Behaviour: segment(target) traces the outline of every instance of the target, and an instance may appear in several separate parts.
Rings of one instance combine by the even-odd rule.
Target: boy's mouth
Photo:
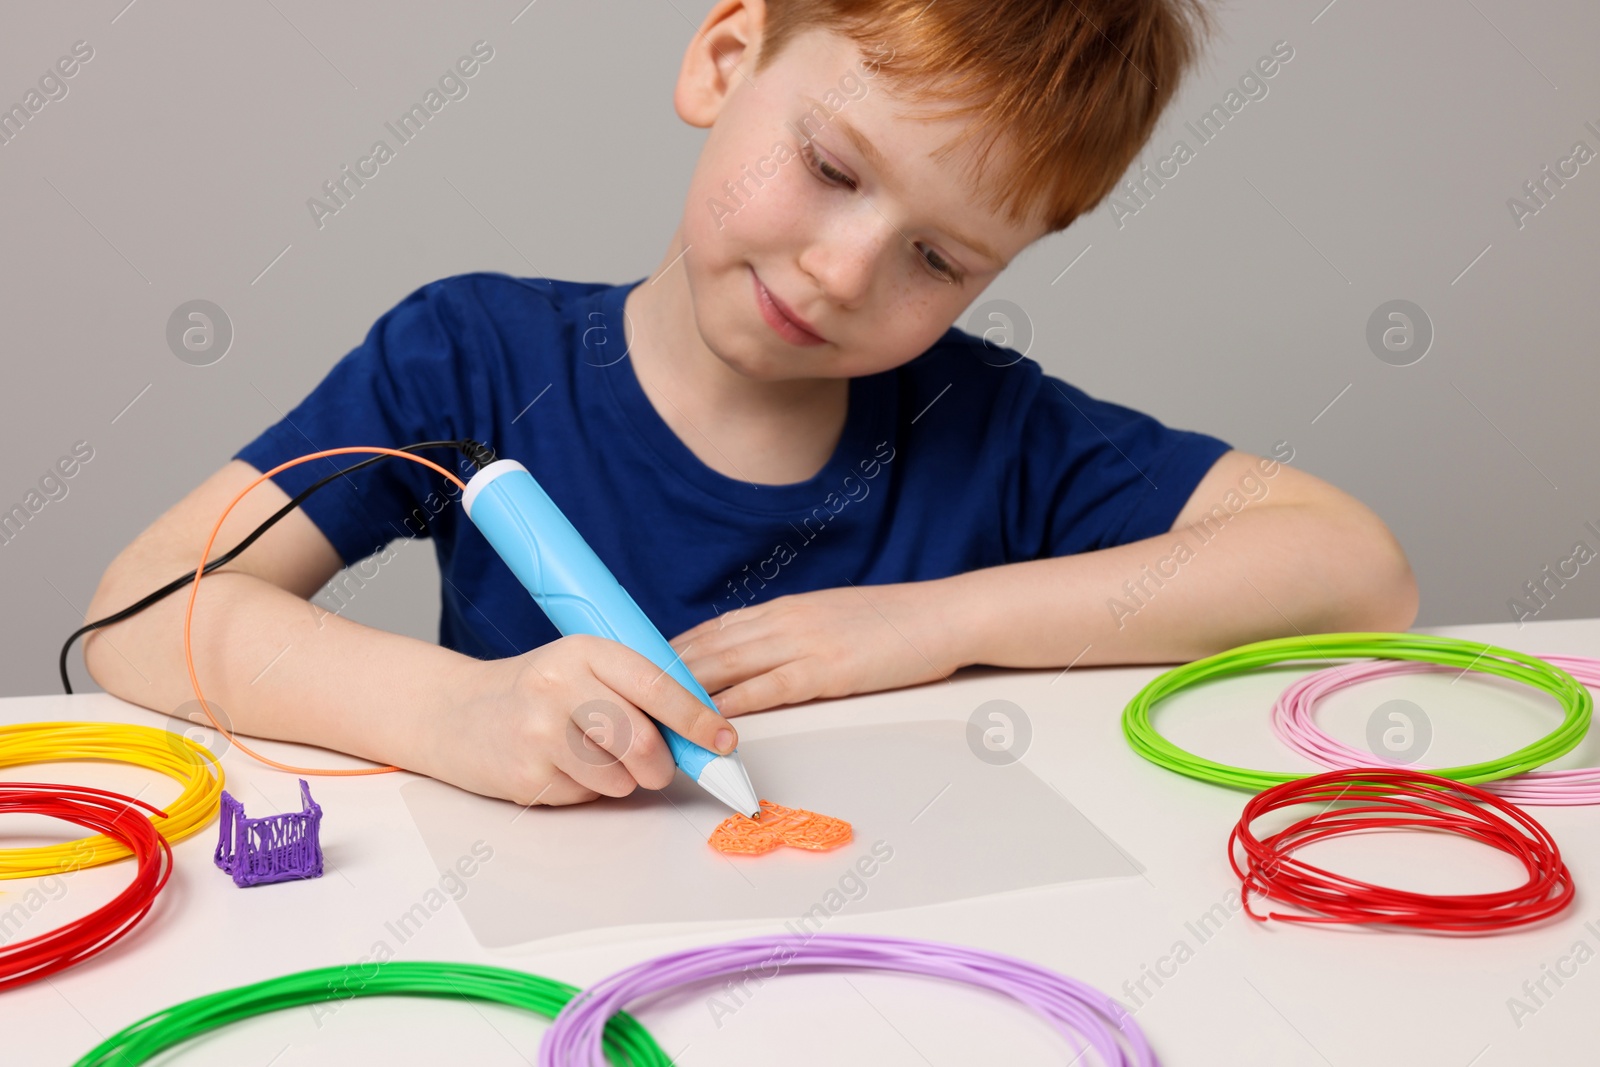
[[[791,344],[810,346],[826,343],[824,338],[815,333],[807,324],[784,305],[768,290],[752,267],[750,271],[757,307],[763,318],[773,330]]]

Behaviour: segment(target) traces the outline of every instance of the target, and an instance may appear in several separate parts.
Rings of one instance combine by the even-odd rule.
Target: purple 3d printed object
[[[242,804],[224,790],[221,795],[219,839],[214,855],[215,864],[230,875],[239,887],[297,879],[319,877],[322,873],[322,852],[319,839],[321,807],[313,801],[306,780],[299,779],[303,810],[254,818],[246,818]]]

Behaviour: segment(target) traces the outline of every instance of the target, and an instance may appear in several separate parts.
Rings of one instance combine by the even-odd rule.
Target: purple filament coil
[[[1101,1067],[1158,1067],[1158,1061],[1130,1013],[1108,995],[1088,985],[1041,966],[1013,957],[958,945],[873,935],[783,935],[763,936],[664,955],[619,972],[581,992],[559,1014],[539,1046],[539,1067],[606,1067],[601,1038],[606,1022],[619,1011],[684,985],[713,981],[747,972],[765,981],[784,969],[893,971],[969,984],[1007,997],[1039,1013],[1067,1040],[1076,1058],[1070,1062],[1088,1067],[1097,1061],[1083,1058],[1092,1048]]]
[[[221,795],[219,838],[213,858],[215,865],[230,875],[237,886],[243,887],[289,880],[319,877],[323,872],[323,860],[319,837],[322,810],[312,798],[306,780],[299,779],[302,801],[302,811],[248,818],[241,803],[224,790]]]

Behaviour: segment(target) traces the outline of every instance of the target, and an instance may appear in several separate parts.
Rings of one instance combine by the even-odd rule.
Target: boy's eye
[[[809,166],[821,179],[829,184],[855,190],[855,181],[817,154],[811,142],[807,141],[803,146],[802,152]],[[960,283],[965,276],[935,251],[928,249],[918,252],[924,262],[941,280],[952,283]]]
[[[955,282],[961,281],[962,277],[961,273],[936,252],[931,249],[923,251],[923,259],[943,278],[948,281]]]
[[[855,182],[817,154],[813,145],[808,141],[804,146],[804,152],[809,163],[816,172],[828,182],[852,189],[856,187]]]

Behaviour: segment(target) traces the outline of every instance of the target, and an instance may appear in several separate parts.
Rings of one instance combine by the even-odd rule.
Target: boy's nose
[[[887,258],[904,240],[886,220],[873,213],[876,223],[862,218],[818,236],[801,254],[799,266],[826,295],[831,303],[847,310],[859,308],[866,300],[875,277],[887,267]]]

